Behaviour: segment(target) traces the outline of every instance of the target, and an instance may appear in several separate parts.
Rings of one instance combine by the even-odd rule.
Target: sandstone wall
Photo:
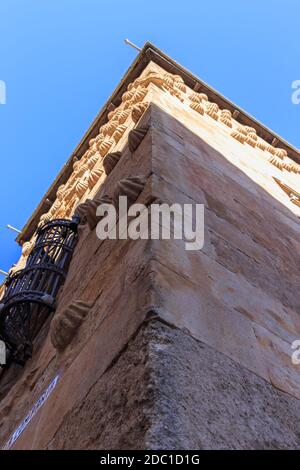
[[[1,440],[3,445],[57,373],[60,379],[54,391],[13,446],[17,449],[76,448],[295,448],[299,443],[299,367],[291,364],[291,342],[300,337],[299,304],[299,221],[296,207],[273,179],[279,169],[268,162],[258,150],[231,137],[221,125],[209,116],[200,116],[175,97],[166,95],[152,85],[148,99],[152,103],[137,124],[138,128],[151,126],[135,152],[131,152],[126,142],[119,162],[100,187],[100,194],[112,195],[119,180],[130,175],[144,175],[148,180],[137,202],[149,202],[155,197],[167,202],[196,202],[205,204],[205,243],[202,251],[186,252],[183,241],[111,240],[100,241],[87,226],[82,233],[74,254],[67,280],[58,300],[57,315],[62,314],[68,305],[76,300],[93,303],[70,345],[61,353],[52,346],[49,334],[10,391],[0,402]]]

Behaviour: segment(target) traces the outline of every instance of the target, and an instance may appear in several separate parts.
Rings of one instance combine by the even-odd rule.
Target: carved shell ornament
[[[53,318],[51,324],[50,329],[50,333],[51,341],[54,347],[58,350],[64,350],[72,341],[82,323],[85,319],[88,314],[89,310],[93,307],[93,303],[87,303],[83,301],[79,300],[74,302],[61,313],[56,314]]]
[[[220,115],[219,120],[224,124],[229,127],[232,128],[232,114],[230,110],[222,109]]]
[[[114,121],[110,121],[99,129],[99,132],[102,132],[105,138],[107,136],[112,136],[114,132],[118,125],[118,121],[116,120]]]
[[[107,154],[103,161],[103,165],[106,175],[109,175],[115,166],[116,166],[120,159],[122,155],[122,153],[120,152],[115,152]]]
[[[132,119],[134,123],[137,123],[146,110],[148,108],[149,104],[148,102],[142,102],[137,104],[132,108],[131,115]]]
[[[139,195],[143,190],[145,186],[147,180],[148,179],[144,176],[137,175],[139,176],[128,177],[119,181],[113,198],[117,207],[119,196],[126,196],[127,200],[128,206],[132,205],[137,199]]]
[[[95,152],[92,156],[89,157],[86,164],[89,169],[92,169],[95,165],[101,158],[101,156],[99,152]]]
[[[190,105],[191,109],[192,109],[198,113],[202,115],[204,115],[205,111],[205,109],[203,105],[198,102],[192,102]]]
[[[238,130],[234,130],[231,134],[232,137],[241,143],[245,143],[246,139],[246,135]]]
[[[75,215],[80,218],[80,225],[88,224],[90,230],[94,230],[97,224],[102,218],[101,216],[97,216],[97,208],[102,204],[115,204],[112,198],[106,195],[100,197],[93,200],[88,200],[78,206],[75,211]]]
[[[121,138],[127,129],[127,126],[125,125],[119,125],[116,129],[112,137],[113,137],[114,141],[117,143]]]
[[[219,108],[217,104],[209,102],[207,102],[206,105],[206,111],[207,115],[216,120],[218,120],[218,114]]]
[[[280,170],[295,174],[291,176],[300,175],[300,165],[289,157],[285,149],[277,148],[259,136],[253,127],[243,125],[237,121],[239,113],[232,114],[228,108],[220,110],[218,104],[213,101],[213,96],[209,93],[210,102],[207,94],[196,92],[202,88],[195,83],[194,91],[187,87],[182,77],[168,72],[161,72],[150,66],[142,75],[129,84],[122,96],[120,106],[110,102],[110,110],[107,114],[107,120],[98,130],[98,134],[89,139],[88,146],[81,158],[78,154],[73,164],[73,170],[68,180],[58,188],[54,202],[48,211],[41,216],[39,226],[49,220],[61,217],[70,217],[76,204],[83,198],[87,198],[90,192],[98,183],[102,169],[108,175],[117,163],[118,159],[120,140],[126,132],[131,128],[132,122],[136,124],[141,118],[149,105],[147,98],[149,86],[154,85],[164,92],[185,103],[195,112],[201,115],[206,115],[216,120],[227,129],[232,137],[239,143],[249,145],[265,154],[266,161]],[[128,137],[129,148],[132,153],[136,151],[148,131],[148,127],[140,127],[129,132]]]
[[[109,150],[112,146],[114,144],[114,140],[113,139],[109,139],[105,138],[106,139],[99,141],[101,142],[97,147],[98,150],[101,156],[102,157],[103,157],[107,154]]]
[[[271,155],[268,160],[270,163],[281,170],[284,168],[283,162],[281,158],[280,158],[275,155]]]
[[[84,195],[88,188],[88,182],[85,180],[79,180],[76,185],[75,188],[76,193],[78,197],[82,197]]]
[[[148,132],[149,126],[145,126],[147,127],[142,127],[134,129],[129,133],[128,140],[129,149],[132,153],[136,151],[142,141]]]
[[[95,169],[90,172],[88,178],[88,185],[91,190],[99,180],[102,174],[103,174],[103,170],[99,168],[97,169]]]

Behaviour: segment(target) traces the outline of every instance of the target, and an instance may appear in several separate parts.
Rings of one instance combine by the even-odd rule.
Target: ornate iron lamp
[[[55,299],[59,289],[65,279],[77,240],[77,226],[80,219],[74,216],[72,220],[61,219],[50,221],[38,229],[36,243],[28,258],[25,268],[9,276],[6,281],[6,290],[0,305],[0,338],[5,342],[10,354],[10,359],[22,365],[32,356],[32,341],[51,311],[55,309]]]

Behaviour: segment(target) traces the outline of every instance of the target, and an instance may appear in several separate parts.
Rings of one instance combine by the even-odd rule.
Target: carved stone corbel
[[[142,127],[131,130],[128,137],[128,143],[130,152],[134,153],[148,132],[149,126],[145,126],[147,127]]]
[[[117,207],[118,204],[119,196],[126,196],[127,198],[128,207],[134,203],[137,199],[139,195],[143,190],[147,181],[147,177],[143,176],[133,176],[120,180],[114,193],[113,198]]]
[[[114,152],[107,154],[103,161],[103,165],[106,175],[109,175],[115,166],[116,166],[120,159],[122,155],[123,154],[119,151],[120,152]]]
[[[136,124],[149,106],[149,103],[145,101],[146,102],[141,102],[134,105],[131,112],[131,116],[134,123]]]
[[[61,313],[56,314],[53,318],[50,327],[50,335],[51,341],[55,349],[61,351],[65,349],[72,341],[78,330],[88,314],[89,310],[93,307],[93,303],[87,303],[81,300],[77,300],[70,305]]]
[[[87,224],[92,232],[94,230],[97,224],[101,220],[102,216],[97,216],[97,208],[102,204],[115,204],[112,198],[106,195],[100,197],[93,200],[88,199],[83,203],[78,206],[75,211],[75,216],[78,216],[80,219],[80,226]]]

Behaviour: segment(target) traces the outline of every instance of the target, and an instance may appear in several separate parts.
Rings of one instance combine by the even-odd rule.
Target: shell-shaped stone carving
[[[192,93],[189,97],[190,101],[192,101],[194,103],[201,103],[202,99],[198,96],[201,94],[197,93]]]
[[[130,114],[130,110],[126,109],[128,110],[122,110],[118,116],[118,122],[119,124],[123,124],[126,121]]]
[[[88,171],[89,168],[88,167],[85,163],[80,162],[76,162],[76,163],[80,163],[76,169],[75,174],[77,178],[79,178],[84,175],[86,171]]]
[[[285,149],[275,148],[275,155],[280,158],[282,159],[288,156],[287,151]]]
[[[246,140],[245,142],[255,148],[257,144],[257,138],[256,134],[252,134],[250,133],[246,136]]]
[[[118,125],[118,120],[111,120],[100,128],[104,136],[112,136]]]
[[[108,140],[101,141],[103,142],[99,145],[98,149],[101,156],[101,157],[105,156],[111,147],[114,143],[114,141],[110,139],[108,139]]]
[[[118,110],[118,108],[117,108],[115,109],[114,109],[108,113],[107,117],[109,121],[114,120],[114,117]]]
[[[219,119],[222,123],[231,128],[232,128],[232,114],[230,110],[224,109],[222,110],[221,110]]]
[[[76,183],[75,190],[78,197],[82,197],[88,188],[88,184],[86,180],[80,180]]]
[[[237,140],[241,143],[245,143],[246,139],[246,135],[242,133],[237,130],[234,130],[231,134],[231,136]]]
[[[97,162],[98,162],[100,158],[101,160],[101,156],[99,152],[95,152],[88,158],[86,164],[89,169],[93,168]]]
[[[132,90],[125,92],[122,96],[122,101],[123,103],[127,101],[131,101],[134,95],[135,91],[135,90],[132,89]]]
[[[258,138],[256,132],[248,132],[248,135],[252,140],[257,141]]]
[[[92,306],[92,304],[79,300],[77,300],[70,305],[61,313],[55,315],[51,323],[50,329],[50,333],[51,341],[54,347],[58,350],[64,350],[72,341],[76,333],[83,322]]]
[[[247,126],[243,126],[243,130],[247,133],[246,139],[246,143],[250,145],[255,148],[257,144],[258,137],[255,128]]]
[[[122,155],[122,153],[120,152],[114,152],[107,154],[103,161],[103,165],[106,175],[109,175],[120,159]]]
[[[275,155],[271,155],[273,156],[269,157],[268,161],[273,165],[281,170],[283,169],[283,163],[282,159],[281,159]]]
[[[300,174],[300,165],[293,161],[291,163],[291,171],[297,174]]]
[[[147,180],[146,176],[134,176],[119,180],[117,188],[114,194],[114,200],[116,205],[118,205],[119,196],[127,196],[127,202],[129,206],[135,202],[139,195],[143,190]]]
[[[267,144],[266,149],[266,151],[272,154],[273,155],[275,155],[276,151],[275,147],[271,146],[273,145]]]
[[[80,225],[84,225],[88,224],[92,231],[95,227],[97,223],[97,218],[96,213],[98,205],[97,201],[88,199],[77,207],[75,213],[76,216],[80,217]]]
[[[281,160],[283,159],[280,159],[282,163],[282,168],[290,172],[292,171],[292,166],[291,162],[287,159]],[[278,158],[280,157],[275,157]]]
[[[203,101],[207,102],[208,100],[208,96],[204,93],[198,93],[198,94],[202,101]]]
[[[145,126],[147,127],[142,127],[134,129],[129,133],[128,140],[129,150],[133,153],[138,147],[148,132],[149,126]]]
[[[262,139],[258,139],[257,142],[257,147],[264,151],[267,149],[268,144]]]
[[[174,80],[174,84],[180,91],[184,93],[186,92],[186,87],[183,78],[179,75],[173,75]]]
[[[60,208],[61,204],[61,200],[57,198],[54,202],[49,212],[52,214]]]
[[[57,198],[61,200],[63,198],[66,185],[65,184],[61,184],[63,185],[60,185],[57,191],[56,196]],[[75,162],[78,163],[80,162]]]
[[[89,147],[92,147],[95,143],[95,138],[93,138],[89,140]]]
[[[237,126],[236,130],[240,133],[244,135],[245,136],[249,135],[248,134],[248,132],[246,128],[245,127],[247,126]]]
[[[46,223],[51,220],[51,216],[49,212],[48,212],[46,213],[45,213],[40,217],[39,224],[40,227]]]
[[[190,105],[191,108],[198,113],[202,115],[204,115],[205,111],[205,109],[203,105],[198,102],[192,102]]]
[[[167,88],[172,88],[174,85],[174,77],[173,75],[169,73],[165,73],[163,76],[163,80],[165,85],[166,85]]]
[[[184,84],[184,80],[183,79],[180,75],[176,75],[174,74],[173,76],[174,80],[176,83],[180,83]]]
[[[73,164],[73,170],[75,173],[78,169],[80,165],[80,161],[78,160],[76,160]]]
[[[102,204],[114,204],[114,203],[111,197],[105,195],[99,198],[96,198],[93,200],[88,199],[83,203],[78,206],[75,211],[75,215],[80,218],[80,225],[88,224],[90,230],[94,230],[97,224],[101,220],[101,216],[97,216],[97,208]]]
[[[163,89],[164,80],[161,74],[156,71],[152,69],[150,69],[146,74],[146,76],[141,79],[139,83],[144,87],[148,87],[151,84],[153,84],[162,89]]]
[[[148,108],[149,104],[148,102],[141,102],[133,106],[131,113],[132,121],[133,119],[134,123],[137,123],[143,114],[146,110]]]
[[[140,87],[136,89],[134,94],[133,95],[131,99],[131,102],[134,104],[139,102],[143,100],[143,99],[146,95],[148,90],[145,88]]]
[[[256,136],[256,129],[252,127],[247,126],[243,126],[244,130],[248,133],[246,134],[255,134]]]
[[[125,132],[127,128],[127,126],[123,124],[124,125],[119,125],[113,135],[113,138],[117,144],[118,140],[119,141]]]
[[[91,190],[99,180],[102,174],[103,174],[103,170],[101,169],[95,169],[91,171],[88,178],[88,185]]]
[[[218,120],[218,114],[219,108],[217,104],[216,103],[212,103],[208,102],[206,106],[206,111],[207,115],[216,120]]]

